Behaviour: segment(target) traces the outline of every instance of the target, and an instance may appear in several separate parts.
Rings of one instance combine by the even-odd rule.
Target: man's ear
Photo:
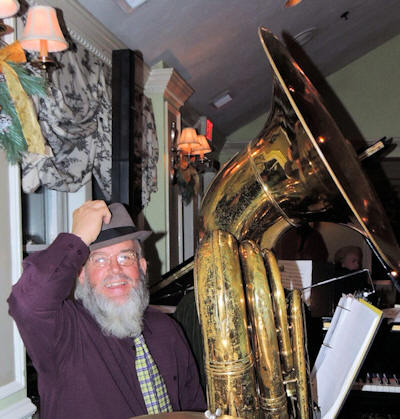
[[[146,274],[147,268],[147,263],[145,259],[146,258],[141,258],[139,262],[140,263],[140,267],[144,274]]]
[[[79,274],[78,279],[81,285],[85,284],[84,283],[85,277],[85,268],[83,265]]]

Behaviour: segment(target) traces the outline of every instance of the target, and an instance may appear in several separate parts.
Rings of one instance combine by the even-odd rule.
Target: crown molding
[[[12,419],[19,418],[23,419],[27,418],[31,418],[37,409],[35,405],[31,401],[27,396],[25,398],[5,408],[0,410],[1,418],[6,419]]]
[[[58,9],[62,11],[65,23],[70,36],[77,42],[81,44],[99,58],[111,66],[112,60],[112,50],[119,49],[124,49],[128,48],[125,44],[114,35],[101,23],[82,6],[75,0],[41,0],[41,4],[48,5]],[[36,2],[33,0],[27,0],[28,4],[32,5]]]
[[[156,69],[151,69],[145,86],[145,94],[162,94],[167,101],[179,110],[188,98],[193,94],[194,90],[173,68],[165,68],[161,69],[155,68]]]

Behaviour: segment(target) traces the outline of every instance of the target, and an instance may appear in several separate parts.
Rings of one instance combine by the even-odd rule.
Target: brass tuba
[[[277,38],[265,28],[259,28],[259,35],[274,74],[274,91],[272,107],[267,121],[260,134],[249,143],[246,149],[231,159],[217,174],[204,197],[200,212],[200,242],[196,253],[194,270],[196,299],[203,337],[208,406],[213,411],[220,407],[226,415],[250,418],[260,417],[283,418],[293,416],[304,418],[314,415],[308,389],[308,371],[300,292],[296,290],[287,296],[281,286],[279,272],[272,249],[280,235],[291,226],[297,226],[304,222],[316,220],[346,223],[364,235],[375,252],[390,271],[398,272],[400,268],[400,251],[384,211],[361,169],[357,156],[349,142],[344,138],[326,109],[317,91]],[[288,312],[286,305],[286,297],[290,299]]]

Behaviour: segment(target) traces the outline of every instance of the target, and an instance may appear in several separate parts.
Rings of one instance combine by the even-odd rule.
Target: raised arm
[[[62,308],[65,300],[69,297],[78,276],[89,254],[88,245],[97,238],[103,222],[110,223],[110,213],[104,201],[88,201],[74,212],[73,219],[73,234],[61,233],[47,249],[40,252],[36,252],[25,259],[23,265],[23,273],[17,284],[13,286],[12,292],[8,300],[9,304],[9,312],[16,322],[25,344],[32,358],[36,357],[35,352],[51,353],[55,343],[57,334],[57,323],[62,317]]]

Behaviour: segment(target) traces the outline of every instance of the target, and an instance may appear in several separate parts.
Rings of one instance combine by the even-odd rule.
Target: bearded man
[[[38,373],[38,385],[40,397],[40,418],[45,419],[126,419],[134,416],[180,410],[205,411],[204,397],[200,386],[195,362],[181,330],[171,318],[148,305],[149,299],[146,276],[146,262],[142,255],[141,243],[151,232],[137,230],[124,205],[117,203],[108,206],[102,201],[89,201],[74,211],[72,233],[61,233],[46,250],[32,254],[24,260],[24,272],[9,297],[9,312],[16,322],[29,354]],[[75,299],[69,298],[75,283]]]

